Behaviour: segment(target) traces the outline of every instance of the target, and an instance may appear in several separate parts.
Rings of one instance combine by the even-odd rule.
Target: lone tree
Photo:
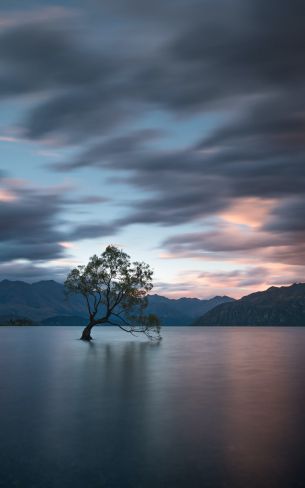
[[[143,333],[151,339],[160,339],[160,321],[155,315],[145,315],[144,311],[147,306],[147,294],[153,288],[152,279],[153,273],[149,266],[142,262],[130,262],[130,256],[113,245],[109,245],[100,256],[95,255],[90,258],[88,264],[84,266],[79,266],[70,271],[65,282],[67,292],[81,294],[84,298],[89,317],[89,322],[82,332],[81,340],[91,341],[91,330],[96,325],[109,323],[117,326],[121,329],[132,334]]]

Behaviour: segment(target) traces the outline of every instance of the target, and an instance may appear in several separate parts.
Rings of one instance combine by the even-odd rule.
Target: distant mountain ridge
[[[65,292],[63,284],[58,283],[52,280],[35,282],[31,284],[21,281],[16,281],[4,280],[0,282],[0,316],[4,315],[27,317],[36,321],[42,320],[55,315],[71,315],[80,316],[85,315],[85,309],[81,296],[74,295],[67,298]]]
[[[196,298],[187,298],[185,297],[177,299],[169,299],[169,298],[157,295],[150,295],[149,298],[148,312],[158,315],[162,323],[169,325],[191,325],[195,319],[209,311],[220,304],[234,301],[234,299],[226,296],[215,296],[214,298],[203,300]]]
[[[227,303],[219,305],[208,312],[195,321],[193,325],[206,326],[305,326],[305,282],[284,287],[271,287],[265,291],[253,293],[231,303]]]
[[[45,325],[83,325],[87,316],[86,309],[81,296],[77,295],[70,295],[67,297],[65,293],[64,285],[53,280],[41,281],[32,284],[21,281],[16,281],[4,280],[0,282],[0,317],[23,318],[27,318]],[[216,297],[206,300],[202,300],[195,298],[189,298],[171,299],[157,295],[151,295],[149,298],[148,312],[157,314],[164,325],[191,325],[195,319],[202,315],[221,303],[226,303],[234,300],[229,297]]]

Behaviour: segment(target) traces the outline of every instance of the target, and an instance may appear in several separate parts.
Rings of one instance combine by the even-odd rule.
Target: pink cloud
[[[273,208],[275,208],[278,203],[277,199],[263,199],[255,197],[249,197],[245,198],[239,198],[232,201],[228,208],[219,214],[222,219],[228,223],[244,225],[253,228],[258,228],[262,226],[270,214]]]
[[[0,188],[0,202],[4,202],[8,203],[9,202],[13,202],[17,200],[17,195],[15,194],[11,191],[7,189]]]
[[[70,249],[75,247],[75,246],[72,242],[68,242],[64,241],[63,242],[59,242],[60,246],[66,249]]]
[[[78,10],[74,9],[69,9],[64,7],[58,6],[50,6],[37,10],[33,10],[29,11],[25,10],[20,10],[12,12],[4,13],[0,14],[0,29],[12,28],[20,25],[25,24],[32,22],[37,22],[37,23],[74,17],[74,16],[78,15]]]
[[[154,290],[158,293],[172,298],[187,297],[194,297],[209,298],[218,295],[228,295],[237,299],[254,292],[258,291],[262,291],[274,285],[281,286],[303,281],[305,266],[294,267],[282,265],[273,264],[261,266],[251,266],[223,271],[205,271],[201,272],[195,271],[191,271],[178,274],[176,280],[169,283],[156,283]]]

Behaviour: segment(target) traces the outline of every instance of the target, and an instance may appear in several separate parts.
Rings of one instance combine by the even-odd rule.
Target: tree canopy
[[[82,294],[88,311],[89,323],[84,329],[81,339],[86,340],[91,340],[91,330],[96,325],[108,323],[117,326],[121,329],[132,334],[142,333],[151,339],[160,339],[160,323],[158,318],[151,314],[146,315],[145,310],[147,306],[147,296],[153,287],[152,279],[153,273],[149,265],[143,262],[131,262],[130,256],[115,246],[109,245],[101,255],[92,255],[87,265],[78,266],[70,271],[65,282],[65,286],[68,292]]]

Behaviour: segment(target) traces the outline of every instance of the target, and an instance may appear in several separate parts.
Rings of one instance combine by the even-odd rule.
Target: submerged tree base
[[[92,326],[87,326],[83,331],[80,339],[84,341],[90,341],[94,339],[91,336],[91,332]]]

